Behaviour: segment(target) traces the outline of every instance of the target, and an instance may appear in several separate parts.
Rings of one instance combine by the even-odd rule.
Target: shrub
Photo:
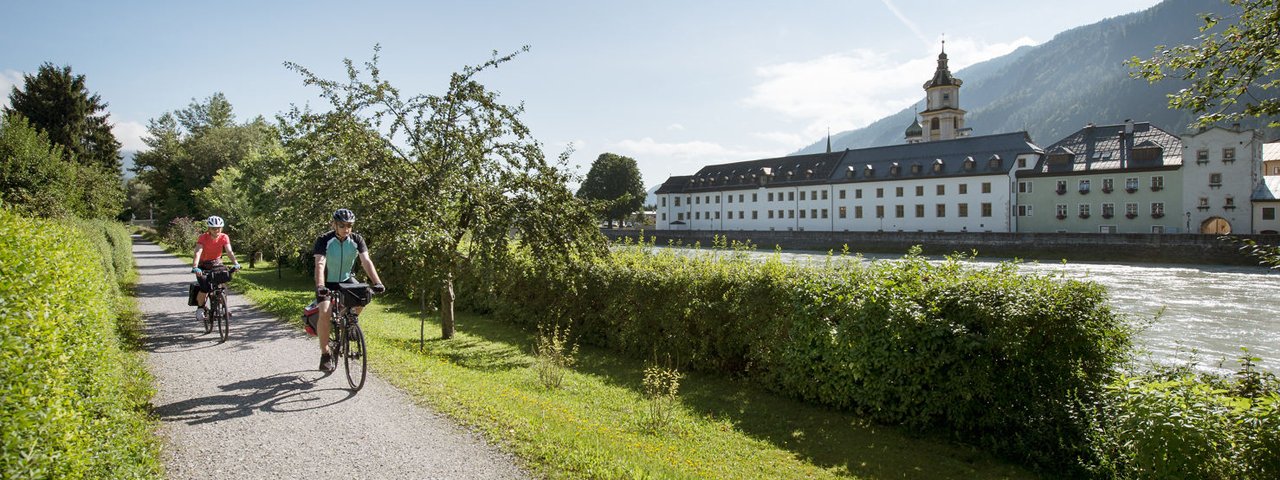
[[[1253,363],[1258,359],[1246,355],[1240,370],[1233,378],[1196,372],[1188,365],[1156,368],[1152,371],[1118,378],[1108,388],[1095,413],[1097,420],[1091,441],[1097,463],[1093,472],[1096,476],[1119,478],[1203,478],[1270,479],[1280,477],[1280,384],[1272,374],[1259,372]]]
[[[559,388],[562,384],[566,371],[572,368],[576,362],[577,358],[578,347],[576,343],[570,341],[568,326],[562,330],[558,326],[554,325],[548,328],[540,325],[534,351],[535,359],[534,367],[542,384],[547,388]]]
[[[120,270],[93,245],[107,236],[100,234],[95,239],[83,234],[83,222],[75,225],[27,219],[0,208],[0,269],[6,278],[0,285],[0,369],[0,469],[6,478],[131,478],[159,476],[159,468],[145,415],[146,395],[139,395],[134,380],[141,372],[126,370],[119,338],[114,334],[121,301],[114,276],[104,275],[103,269]],[[99,225],[104,231],[124,228]]]
[[[643,382],[645,396],[647,403],[647,409],[641,418],[641,427],[647,431],[656,433],[665,430],[672,424],[679,401],[679,383],[683,376],[678,370],[669,366],[663,366],[655,363],[645,367]]]
[[[172,219],[164,232],[163,241],[170,250],[183,251],[193,248],[196,240],[201,232],[199,222],[189,217],[177,217]]]
[[[570,317],[581,341],[611,348],[642,358],[661,351],[677,359],[675,367],[745,375],[780,393],[860,413],[880,422],[947,431],[959,438],[1046,468],[1069,468],[1088,452],[1088,420],[1085,407],[1094,404],[1130,350],[1131,331],[1109,308],[1104,288],[1094,283],[1020,274],[1014,263],[979,269],[957,258],[931,263],[915,253],[893,263],[833,260],[819,265],[787,265],[776,257],[762,262],[725,249],[699,255],[619,246],[607,258],[567,267],[546,267],[529,255],[516,255],[507,264],[475,264],[466,281],[459,281],[462,303],[511,321],[534,325]]]

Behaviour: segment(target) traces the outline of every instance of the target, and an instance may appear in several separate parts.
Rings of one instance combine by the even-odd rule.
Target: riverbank
[[[1055,262],[1065,259],[1072,261],[1132,262],[1219,265],[1256,265],[1258,260],[1240,252],[1238,246],[1213,235],[1183,234],[1009,233],[983,232],[830,232],[808,231],[687,231],[623,229],[602,229],[602,233],[612,240],[637,237],[643,232],[645,239],[657,245],[666,245],[670,243],[711,245],[717,236],[728,241],[750,242],[763,250],[773,250],[776,246],[786,250],[840,251],[846,244],[851,253],[881,253],[899,255],[905,254],[912,246],[921,245],[925,255],[945,255],[957,252],[977,252],[979,257],[1015,258]],[[1280,235],[1239,235],[1243,239],[1252,239],[1261,244],[1280,244]]]

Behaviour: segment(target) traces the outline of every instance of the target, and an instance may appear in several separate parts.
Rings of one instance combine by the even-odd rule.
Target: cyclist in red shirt
[[[197,239],[193,256],[193,265],[191,271],[196,275],[199,293],[196,300],[197,308],[196,313],[197,321],[202,321],[207,313],[205,302],[208,294],[213,288],[210,278],[215,272],[226,271],[227,267],[222,264],[221,260],[224,250],[233,263],[232,271],[240,270],[240,266],[237,261],[228,236],[221,232],[226,223],[220,216],[211,216],[206,220],[207,232],[200,235]]]

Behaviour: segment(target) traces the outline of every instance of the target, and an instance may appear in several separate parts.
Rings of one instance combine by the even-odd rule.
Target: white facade
[[[1252,195],[1262,180],[1262,137],[1254,130],[1237,130],[1214,127],[1203,131],[1181,136],[1184,147],[1182,171],[1184,215],[1192,233],[1218,234],[1255,232],[1253,207],[1251,203]]]

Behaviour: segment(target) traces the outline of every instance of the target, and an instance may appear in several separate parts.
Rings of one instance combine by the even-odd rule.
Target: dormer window
[[[1002,164],[1002,158],[998,155],[992,155],[988,161],[988,167],[991,169],[997,169],[1001,168]]]
[[[911,167],[911,173],[917,175],[921,173],[922,171],[922,166],[919,164],[913,164]]]
[[[944,163],[942,159],[936,159],[933,164],[932,169],[933,173],[940,173],[943,171]]]
[[[814,171],[811,169],[807,169],[805,172],[805,178],[812,178]]]
[[[856,173],[855,171],[855,167],[853,166],[849,166],[847,167],[846,176],[848,178],[854,178]]]
[[[971,157],[966,157],[963,163],[963,169],[966,171],[970,171],[974,169],[976,161]]]
[[[874,176],[874,168],[871,164],[867,164],[864,169],[864,177],[865,177],[869,178]]]
[[[896,176],[900,174],[900,168],[899,163],[895,162],[891,165],[890,170],[890,175],[892,176]]]

